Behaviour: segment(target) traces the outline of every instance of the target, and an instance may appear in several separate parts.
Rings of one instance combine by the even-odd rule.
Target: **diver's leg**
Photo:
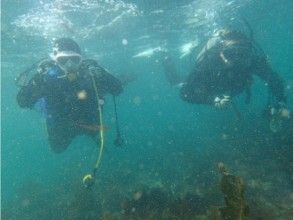
[[[183,83],[184,80],[177,72],[175,63],[172,61],[171,57],[166,54],[162,54],[166,56],[162,57],[162,62],[165,76],[168,82],[173,86],[179,85],[179,84]]]
[[[94,142],[97,146],[100,146],[100,135],[96,134],[92,134],[94,135],[89,135]]]
[[[195,104],[211,104],[213,103],[213,99],[209,93],[202,87],[204,86],[194,85],[189,82],[183,86],[180,90],[180,95],[181,99],[187,102]]]
[[[55,153],[61,153],[65,151],[71,142],[74,136],[71,132],[70,130],[71,130],[70,128],[59,126],[53,126],[55,127],[49,126],[47,124],[48,139],[51,150]]]

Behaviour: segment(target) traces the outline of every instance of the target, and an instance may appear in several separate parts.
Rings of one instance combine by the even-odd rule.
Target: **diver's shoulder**
[[[83,59],[80,64],[79,69],[80,74],[86,75],[93,71],[96,72],[99,67],[100,67],[97,61],[93,59]]]
[[[91,72],[96,74],[97,75],[102,75],[106,73],[109,73],[108,70],[101,66],[96,60],[92,59],[85,59],[81,61],[80,67],[80,71],[86,73],[87,73]]]
[[[81,67],[89,67],[94,66],[95,67],[99,66],[98,62],[94,59],[83,59],[80,64]]]

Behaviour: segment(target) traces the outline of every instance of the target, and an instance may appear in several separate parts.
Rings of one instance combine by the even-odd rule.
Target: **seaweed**
[[[247,204],[246,203],[244,194],[245,190],[245,185],[242,178],[241,177],[230,174],[225,166],[221,161],[218,165],[219,172],[222,174],[222,177],[220,185],[221,186],[221,190],[223,193],[226,206],[224,207],[219,208],[220,213],[223,220],[245,220],[247,217],[249,213],[249,208]]]

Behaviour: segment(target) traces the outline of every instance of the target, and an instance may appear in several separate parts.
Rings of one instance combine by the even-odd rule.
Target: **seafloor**
[[[190,148],[183,143],[181,152],[171,152],[163,157],[158,158],[165,166],[158,166],[156,159],[146,167],[143,163],[136,167],[129,161],[122,162],[119,170],[112,171],[111,175],[99,175],[94,186],[90,189],[85,189],[79,179],[65,180],[64,185],[47,185],[34,181],[28,182],[19,190],[13,201],[2,208],[2,219],[87,219],[122,220],[143,219],[182,220],[205,219],[214,220],[222,219],[283,220],[292,219],[292,132],[290,128],[286,133],[273,135],[269,132],[260,132],[256,130],[246,133],[234,132],[229,135],[212,137],[208,140],[199,140],[203,145],[201,156],[202,162],[197,161],[197,157],[191,155]],[[241,190],[231,190],[235,185],[224,181],[225,173],[229,173],[231,177],[236,178],[242,186]],[[241,214],[236,217],[222,214],[224,209],[230,212],[236,211]],[[183,160],[183,167],[174,167],[174,161]],[[222,162],[226,163],[226,168],[217,166]],[[226,186],[232,195],[224,191]]]

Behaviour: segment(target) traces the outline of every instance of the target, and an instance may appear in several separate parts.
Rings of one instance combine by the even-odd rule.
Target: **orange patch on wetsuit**
[[[109,127],[104,125],[104,126],[99,125],[95,124],[84,124],[80,123],[76,125],[79,127],[90,131],[98,131],[102,130],[105,131],[109,129]]]

